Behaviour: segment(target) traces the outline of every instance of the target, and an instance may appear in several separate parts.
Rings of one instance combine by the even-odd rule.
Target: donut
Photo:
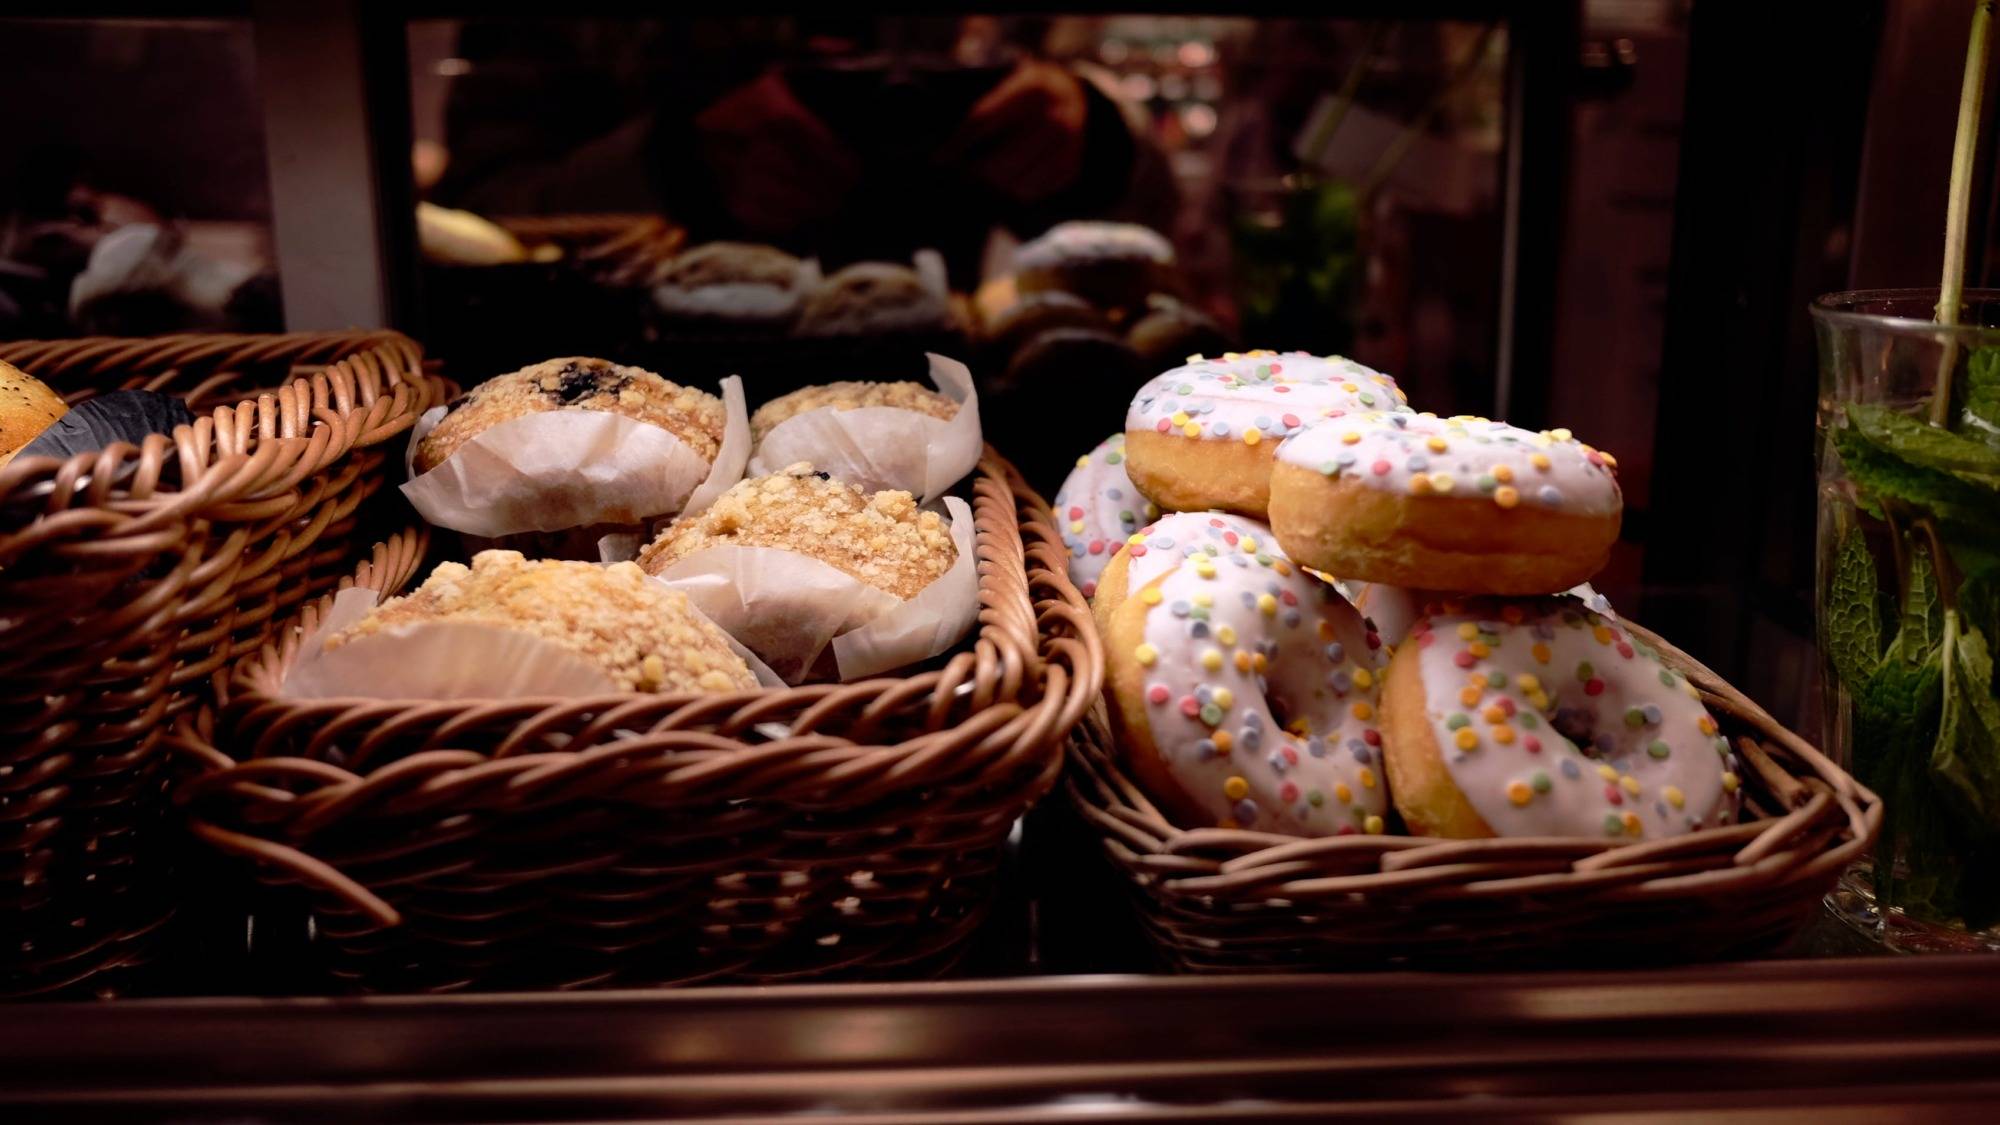
[[[1443,592],[1415,590],[1383,584],[1336,579],[1335,586],[1368,620],[1385,645],[1391,648],[1401,645],[1412,627],[1423,615],[1427,606],[1448,600],[1453,596]],[[1586,608],[1615,621],[1616,616],[1607,600],[1586,582],[1567,591],[1566,595],[1576,599]]]
[[[488,380],[450,403],[445,415],[417,446],[413,466],[418,473],[428,472],[452,456],[470,439],[499,423],[530,414],[561,410],[599,411],[623,415],[668,430],[704,460],[713,463],[720,451],[725,425],[725,406],[717,396],[673,383],[652,372],[595,358],[572,357],[549,360]]]
[[[704,549],[724,546],[777,548],[814,558],[895,597],[907,600],[949,570],[957,555],[947,521],[936,512],[920,509],[911,493],[899,491],[866,492],[800,462],[775,473],[738,482],[700,514],[675,520],[640,554],[639,564],[647,573],[660,574],[677,561]]]
[[[1479,600],[1446,605],[1419,621],[1389,664],[1382,719],[1390,792],[1412,834],[1453,838],[1587,836],[1630,841],[1676,836],[1735,819],[1738,785],[1734,754],[1691,684],[1612,620],[1567,599]]]
[[[1210,359],[1199,357],[1150,379],[1133,398],[1126,418],[1128,471],[1138,488],[1167,511],[1196,511],[1218,508],[1263,519],[1267,509],[1274,451],[1282,439],[1324,419],[1341,417],[1356,411],[1401,411],[1404,396],[1391,378],[1345,358],[1253,351]]]
[[[1531,431],[1479,418],[1365,412],[1327,419],[1291,436],[1280,446],[1270,476],[1270,522],[1283,548],[1307,566],[1347,579],[1480,594],[1527,595],[1559,592],[1586,581],[1603,566],[1619,533],[1622,505],[1613,458],[1574,439],[1568,430]]]
[[[1114,314],[1141,306],[1150,293],[1168,287],[1175,259],[1172,244],[1158,232],[1137,224],[1095,221],[1071,221],[1058,224],[1042,235],[1020,246],[1015,255],[1016,283],[1019,294],[1058,290],[1075,294]]]
[[[481,625],[534,636],[579,655],[604,672],[619,689],[639,692],[730,691],[757,688],[755,676],[718,628],[692,609],[685,595],[653,581],[630,562],[604,567],[585,562],[530,561],[518,552],[497,550],[477,553],[470,567],[454,562],[441,563],[412,594],[382,602],[357,623],[329,637],[323,646],[329,651],[378,634],[394,634],[413,626],[437,623]]]
[[[1103,572],[1094,608],[1107,651],[1107,688],[1122,759],[1145,790],[1183,822],[1307,836],[1382,832],[1388,808],[1378,717],[1381,667],[1379,645],[1361,617],[1330,587],[1285,559],[1262,524],[1222,512],[1169,515],[1131,537]]]
[[[904,409],[947,420],[955,416],[960,404],[918,383],[905,381],[887,382],[840,381],[832,383],[805,387],[774,399],[759,407],[749,419],[753,437],[759,443],[775,427],[795,416],[818,409],[842,411],[873,407]]]
[[[1053,509],[1069,553],[1068,575],[1087,599],[1094,596],[1101,572],[1128,537],[1160,516],[1159,510],[1134,488],[1124,469],[1124,434],[1112,435],[1076,461],[1076,466],[1056,493]]]
[[[1022,296],[996,313],[984,326],[983,345],[994,366],[1002,368],[1031,341],[1050,330],[1067,328],[1107,331],[1110,326],[1104,315],[1088,302],[1072,294],[1059,291],[1047,291]]]

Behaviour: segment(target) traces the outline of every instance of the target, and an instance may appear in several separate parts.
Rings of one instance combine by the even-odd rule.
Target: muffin
[[[594,358],[572,357],[546,361],[485,382],[450,404],[444,417],[418,444],[413,465],[418,473],[428,472],[455,454],[469,439],[500,423],[532,414],[561,410],[599,411],[622,415],[668,430],[705,462],[713,463],[720,451],[725,425],[725,409],[721,399],[697,389],[680,386],[649,371]]]
[[[21,449],[63,417],[69,411],[63,400],[44,384],[13,365],[0,360],[0,466],[6,465]]]
[[[927,285],[917,272],[903,265],[865,261],[838,270],[804,300],[797,331],[802,335],[826,337],[934,333],[944,333],[952,328],[953,312],[946,296]]]
[[[517,552],[495,550],[475,555],[471,567],[444,562],[411,594],[382,603],[357,623],[325,641],[327,651],[401,627],[433,623],[480,625],[534,636],[578,655],[601,670],[619,690],[639,692],[724,692],[756,688],[757,682],[744,660],[732,649],[723,633],[691,608],[685,595],[649,579],[639,567],[627,562],[604,567],[582,562],[530,561]]]
[[[949,570],[957,557],[948,522],[936,512],[921,510],[910,493],[899,491],[865,492],[800,462],[773,474],[739,482],[699,515],[675,521],[642,552],[638,561],[647,573],[660,574],[678,561],[706,549],[718,547],[767,547],[792,552],[824,563],[869,586],[903,600],[911,598]]]
[[[786,328],[796,320],[817,273],[807,263],[769,246],[729,242],[710,242],[672,258],[661,271],[654,289],[654,302],[669,318],[693,327],[727,331]]]
[[[752,414],[750,421],[753,439],[760,442],[773,428],[795,416],[819,409],[843,411],[869,407],[884,407],[909,410],[947,421],[956,415],[960,404],[913,381],[884,382],[841,381],[828,384],[806,387],[767,402]]]
[[[1216,354],[1229,350],[1232,344],[1220,324],[1204,313],[1169,295],[1156,293],[1148,297],[1145,314],[1133,323],[1127,334],[1127,340],[1145,363],[1149,371],[1157,372],[1181,365],[1192,355]]]
[[[1171,244],[1159,233],[1137,224],[1085,221],[1059,223],[1043,235],[1020,246],[1015,257],[1017,287],[1022,294],[1054,290],[1071,292],[1112,313],[1141,308],[1149,294],[1169,287],[1175,259]]]

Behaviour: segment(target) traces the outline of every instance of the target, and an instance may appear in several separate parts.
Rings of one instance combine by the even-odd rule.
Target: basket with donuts
[[[1347,359],[1248,351],[1192,361],[1149,380],[1132,401],[1122,434],[1085,456],[1055,499],[1075,582],[1089,594],[1107,658],[1104,705],[1072,737],[1068,796],[1133,888],[1146,928],[1166,960],[1184,969],[1309,969],[1400,963],[1432,966],[1645,963],[1742,955],[1772,948],[1803,926],[1843,866],[1866,848],[1882,820],[1879,799],[1699,663],[1616,612],[1589,586],[1619,535],[1622,506],[1615,459],[1562,429],[1532,431],[1485,419],[1413,413],[1393,379]]]

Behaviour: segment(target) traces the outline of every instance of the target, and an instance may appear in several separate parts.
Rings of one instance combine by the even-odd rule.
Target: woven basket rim
[[[1879,835],[1883,817],[1882,799],[1710,669],[1644,627],[1622,618],[1619,625],[1656,650],[1700,692],[1704,706],[1759,736],[1736,738],[1737,751],[1779,805],[1774,814],[1683,836],[1625,844],[1590,836],[1460,840],[1383,834],[1307,837],[1232,829],[1179,826],[1149,798],[1118,760],[1106,714],[1100,706],[1071,733],[1065,795],[1119,864],[1146,877],[1146,890],[1164,901],[1310,901],[1370,895],[1465,899],[1524,894],[1601,893],[1622,899],[1711,895],[1831,877],[1865,852]]]
[[[211,411],[170,434],[153,434],[138,445],[123,443],[68,458],[18,458],[0,469],[0,508],[19,503],[39,509],[37,520],[13,534],[0,533],[0,559],[10,554],[10,539],[48,532],[35,526],[57,515],[95,510],[95,520],[75,520],[79,527],[106,525],[126,534],[150,533],[176,517],[200,518],[220,506],[282,493],[333,465],[355,448],[378,444],[408,429],[422,412],[446,396],[446,383],[424,373],[422,348],[406,336],[384,329],[274,334],[186,334],[137,338],[102,337],[0,343],[0,358],[59,387],[63,371],[115,369],[143,358],[146,368],[170,373],[208,361],[311,363],[318,369]],[[177,466],[178,482],[167,472]]]

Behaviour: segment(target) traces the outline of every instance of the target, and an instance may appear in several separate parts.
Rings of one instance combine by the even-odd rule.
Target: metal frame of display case
[[[882,1123],[1098,1120],[1141,1122],[1403,1121],[1767,1122],[1810,1116],[1817,1122],[1989,1120],[2000,1093],[2000,984],[1985,958],[1768,963],[1613,975],[1381,975],[1209,978],[1080,977],[936,984],[693,989],[687,991],[300,1001],[166,1001],[14,1007],[0,1023],[0,1120],[48,1122],[583,1122],[795,1120],[803,1115]]]

